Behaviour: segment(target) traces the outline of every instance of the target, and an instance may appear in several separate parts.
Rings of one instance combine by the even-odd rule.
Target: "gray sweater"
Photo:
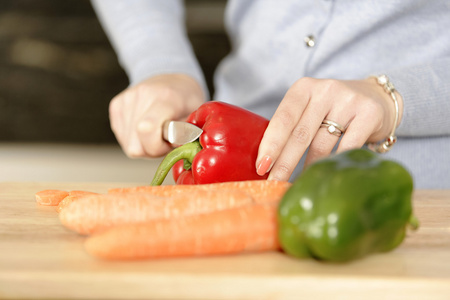
[[[216,94],[213,99],[231,103],[247,108],[267,118],[271,117],[289,87],[301,77],[348,79],[362,79],[371,75],[386,74],[391,80],[404,100],[403,119],[397,130],[398,142],[383,156],[399,161],[413,174],[416,188],[450,188],[450,1],[446,0],[301,0],[228,0],[225,18],[226,26],[232,45],[232,51],[220,64],[215,75]],[[129,76],[131,85],[156,74],[177,72],[188,74],[197,79],[206,92],[206,85],[185,31],[183,0],[92,0],[94,7],[118,55],[121,64]],[[307,36],[314,38],[314,47],[308,47],[304,41]],[[301,160],[292,178],[297,176],[304,164]]]

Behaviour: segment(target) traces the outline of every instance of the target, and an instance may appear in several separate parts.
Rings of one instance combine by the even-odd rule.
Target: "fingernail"
[[[145,133],[148,133],[154,130],[154,128],[153,123],[152,123],[148,121],[143,121],[138,124],[138,131]]]
[[[272,164],[272,160],[270,156],[267,155],[263,157],[257,168],[257,174],[261,176],[265,175],[269,170]]]

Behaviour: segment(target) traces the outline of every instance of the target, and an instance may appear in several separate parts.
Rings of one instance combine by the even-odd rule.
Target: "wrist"
[[[159,99],[164,99],[165,102],[173,102],[173,105],[179,108],[185,113],[189,114],[205,102],[206,96],[199,82],[190,75],[182,73],[168,73],[166,74],[161,74],[150,77],[145,82],[148,84],[159,87],[161,95],[160,95]]]
[[[403,99],[400,93],[399,94],[397,90],[394,92],[397,98],[399,111],[398,121],[396,125],[397,128],[400,124],[403,116],[403,110],[404,106]]]
[[[161,81],[164,82],[174,90],[179,90],[185,93],[185,96],[188,96],[190,98],[203,101],[205,100],[205,93],[202,88],[199,82],[193,77],[187,74],[181,73],[169,73],[165,74],[162,74],[152,77],[153,80]]]
[[[401,121],[403,113],[403,100],[400,94],[396,90],[393,84],[386,75],[381,75],[368,78],[374,80],[374,83],[383,89],[380,95],[385,99],[388,105],[391,109],[389,110],[390,120],[389,134],[385,140],[378,143],[369,143],[369,148],[374,151],[381,153],[388,152],[395,143],[396,143],[397,139],[395,132]]]

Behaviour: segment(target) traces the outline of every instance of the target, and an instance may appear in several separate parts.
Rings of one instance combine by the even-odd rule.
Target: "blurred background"
[[[120,150],[110,129],[108,117],[108,106],[111,99],[128,86],[128,78],[118,63],[117,58],[88,0],[0,0],[0,171],[0,180],[33,179],[37,176],[26,177],[23,168],[28,168],[24,163],[28,158],[43,163],[40,168],[48,169],[45,165],[52,162],[57,164],[81,155],[80,164],[85,158],[88,162],[92,152],[98,155],[93,161],[98,161],[102,156],[97,153],[114,153],[115,156],[107,158],[105,164],[115,157],[123,162],[125,167],[130,164],[131,170],[143,164],[126,158]],[[213,93],[212,75],[218,63],[229,52],[229,43],[224,31],[223,20],[224,7],[226,0],[186,0],[186,20],[188,34],[205,75],[211,93]],[[43,176],[36,178],[52,180],[65,178],[51,176],[51,171],[47,177]],[[55,161],[60,154],[60,161]]]

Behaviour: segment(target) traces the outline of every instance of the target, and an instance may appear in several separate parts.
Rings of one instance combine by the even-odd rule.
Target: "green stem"
[[[409,228],[412,230],[417,230],[419,227],[419,220],[413,215],[412,214],[409,220]]]
[[[168,173],[175,163],[183,159],[184,159],[191,163],[196,155],[202,148],[198,140],[191,143],[185,144],[181,146],[176,148],[169,153],[168,153],[159,166],[151,183],[152,186],[161,185],[166,177]]]

